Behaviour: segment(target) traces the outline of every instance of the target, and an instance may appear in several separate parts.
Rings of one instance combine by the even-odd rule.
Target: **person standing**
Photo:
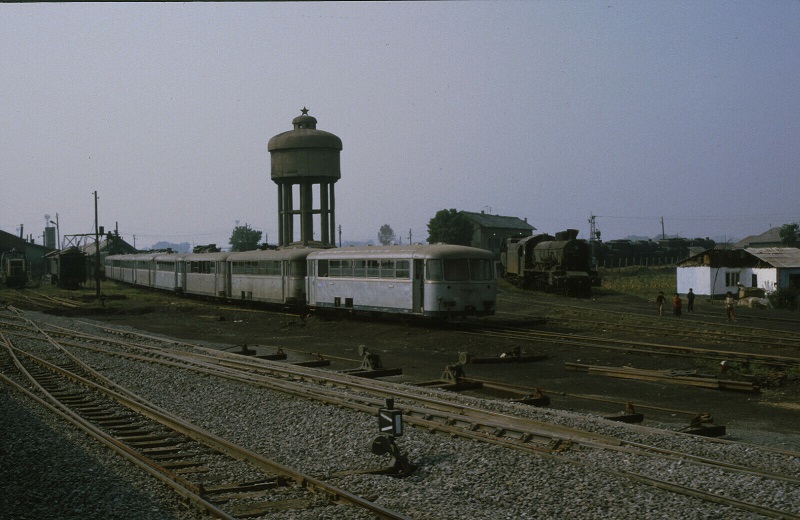
[[[690,288],[688,293],[687,294],[687,310],[689,313],[693,313],[695,295],[692,288]]]
[[[682,301],[678,293],[674,294],[673,302],[673,306],[674,316],[676,317],[680,317],[682,312]]]
[[[658,312],[659,316],[663,316],[663,308],[664,304],[666,301],[663,291],[659,291],[656,301],[658,308]]]
[[[734,300],[732,292],[728,291],[725,298],[725,303],[727,318],[728,321],[735,321],[734,304]]]

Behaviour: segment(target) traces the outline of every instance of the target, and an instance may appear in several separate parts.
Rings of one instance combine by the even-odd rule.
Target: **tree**
[[[444,210],[444,209],[437,212],[435,216],[428,222],[428,243],[442,243],[460,245],[470,245],[473,237],[473,225],[466,217],[455,209]]]
[[[236,226],[234,229],[229,241],[232,252],[257,250],[262,236],[262,232],[254,230],[246,224],[243,226]]]
[[[800,247],[800,223],[794,223],[792,224],[785,224],[781,226],[779,233],[782,242],[785,246],[792,247]]]
[[[396,236],[393,230],[390,225],[386,224],[381,226],[378,235],[378,240],[381,245],[388,245],[392,244],[395,240]]]

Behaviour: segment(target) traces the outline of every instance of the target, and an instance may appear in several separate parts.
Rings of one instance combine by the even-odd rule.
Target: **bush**
[[[771,303],[774,308],[782,308],[794,310],[797,310],[800,303],[800,290],[796,288],[782,288],[774,292],[768,296]]]

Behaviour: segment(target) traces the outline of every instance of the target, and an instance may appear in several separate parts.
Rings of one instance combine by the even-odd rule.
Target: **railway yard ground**
[[[800,495],[800,433],[800,315],[792,311],[737,307],[736,321],[728,322],[722,302],[697,297],[694,312],[675,317],[670,306],[659,317],[653,299],[667,278],[657,278],[633,290],[626,285],[632,279],[609,274],[609,283],[586,300],[520,290],[502,282],[495,317],[441,322],[367,316],[304,316],[257,306],[245,307],[132,288],[104,281],[102,304],[94,299],[94,288],[63,292],[51,287],[0,291],[0,304],[29,316],[49,315],[65,323],[93,323],[207,346],[231,355],[248,353],[247,359],[284,352],[288,363],[330,362],[320,370],[343,372],[360,368],[364,350],[379,356],[384,369],[402,370],[378,380],[405,385],[457,389],[464,399],[489,398],[505,404],[522,399],[532,409],[574,412],[600,418],[638,420],[638,426],[673,432],[694,432],[714,439],[764,447],[782,455],[795,469],[790,497]],[[441,493],[441,501],[459,499],[452,506],[453,515],[492,518],[547,518],[559,516],[541,494],[535,507],[510,491],[502,500],[518,503],[516,509],[496,517],[470,506],[457,497],[481,494],[449,484]],[[32,436],[58,435],[40,417],[24,414],[7,385],[0,385],[5,428],[12,422]],[[281,449],[300,457],[311,436],[348,436],[347,431],[286,434]],[[640,504],[621,511],[645,517],[682,517],[681,513]],[[613,517],[621,513],[600,507],[584,511],[566,510],[560,512],[579,518]],[[404,510],[409,518],[448,518],[422,503]],[[111,518],[120,513],[108,505],[94,516],[89,504],[83,512],[62,515],[66,518]],[[368,442],[359,454],[342,454],[339,464],[343,470],[371,457]],[[2,440],[4,467],[16,460],[9,451],[26,452],[22,442]],[[257,399],[229,411],[234,416],[257,414],[264,401]],[[135,517],[172,518],[173,512],[159,513],[161,505],[145,506]],[[729,509],[698,510],[696,518],[729,518]],[[398,440],[413,462],[416,456],[412,434]],[[276,513],[275,518],[328,518],[331,512],[302,515]],[[276,436],[274,428],[237,433],[240,437]],[[375,429],[357,434],[371,439],[377,435],[377,419],[370,417],[361,422]],[[45,498],[52,479],[40,478],[36,493]],[[799,510],[776,508],[778,517],[795,518]],[[93,472],[109,471],[95,462],[77,464]],[[570,482],[559,487],[566,494],[580,494],[585,482],[570,491]],[[30,471],[48,473],[48,464],[39,460]],[[436,457],[427,456],[423,473],[436,466]],[[741,518],[771,514],[744,509]],[[487,497],[486,504],[502,512],[495,500]],[[214,386],[214,377],[206,375],[200,380]],[[18,511],[9,518],[34,518]],[[187,388],[175,388],[176,395],[186,396]],[[146,495],[151,492],[138,487],[136,493]],[[142,379],[140,392],[149,386]],[[0,326],[0,334],[12,332]]]

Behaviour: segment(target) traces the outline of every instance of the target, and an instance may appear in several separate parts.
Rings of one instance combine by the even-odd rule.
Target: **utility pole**
[[[94,193],[95,217],[95,245],[96,249],[95,256],[95,270],[96,292],[96,296],[99,300],[101,294],[100,289],[100,262],[99,239],[98,214],[98,201],[97,190]]]
[[[662,239],[665,239],[665,234],[664,219],[662,215],[661,219],[662,235]]]
[[[412,245],[412,231],[413,230],[409,229],[408,242],[409,245]]]
[[[341,249],[342,245],[342,228],[341,223],[338,227],[339,237],[339,246]]]

